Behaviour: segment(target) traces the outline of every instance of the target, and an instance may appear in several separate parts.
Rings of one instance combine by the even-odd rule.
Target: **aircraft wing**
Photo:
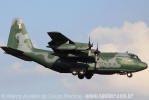
[[[74,50],[76,48],[75,43],[76,42],[74,42],[59,32],[48,32],[48,34],[51,38],[52,40],[49,42],[47,47],[51,48],[56,52],[61,51],[65,51]]]
[[[88,56],[89,46],[88,48],[88,43],[84,43],[74,42],[59,32],[48,32],[48,34],[51,38],[52,39],[48,44],[50,45],[46,46],[50,48],[54,51],[53,55],[58,56],[61,58],[66,59],[72,60],[74,61],[78,61],[83,62],[81,61],[90,62],[95,62],[95,58],[94,55]]]
[[[53,44],[58,45],[63,44],[67,42],[69,42],[71,44],[76,44],[74,42],[59,32],[48,32],[48,35],[51,37],[52,41],[48,43],[49,45],[49,46]]]
[[[64,56],[66,56],[68,54],[72,54],[74,56],[80,56],[80,54],[83,58],[84,56],[86,57],[88,56],[88,52],[84,52],[88,49],[88,44],[86,43],[82,43],[74,42],[59,32],[48,32],[48,34],[51,38],[53,40],[48,43],[50,45],[46,46],[54,50],[55,53],[60,56],[62,55],[60,54],[65,54],[61,56]]]

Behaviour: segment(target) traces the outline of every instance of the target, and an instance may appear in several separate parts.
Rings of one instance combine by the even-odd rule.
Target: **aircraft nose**
[[[141,66],[143,70],[147,68],[148,66],[146,63],[142,62]]]

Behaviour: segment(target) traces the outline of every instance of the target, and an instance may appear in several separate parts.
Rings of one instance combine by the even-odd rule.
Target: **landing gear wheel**
[[[85,78],[84,77],[84,75],[78,74],[78,78],[81,79]]]
[[[133,76],[132,73],[127,73],[127,77],[131,78]]]
[[[85,73],[84,69],[83,71],[82,69],[79,73],[80,75],[84,75]]]
[[[89,73],[85,75],[86,79],[91,79],[93,75],[92,73]]]
[[[78,74],[77,71],[72,71],[72,75],[77,75]]]

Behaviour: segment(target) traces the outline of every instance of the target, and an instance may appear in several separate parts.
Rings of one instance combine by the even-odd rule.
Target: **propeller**
[[[100,52],[98,48],[98,42],[97,44],[97,48],[94,53],[95,55],[99,55],[100,53]]]
[[[90,36],[89,36],[88,49],[88,56],[92,55],[91,54],[91,48],[93,47],[93,43],[91,44],[90,40]]]
[[[90,39],[90,35],[89,38],[89,44],[88,42],[89,51],[93,46],[93,42],[91,45]]]
[[[101,53],[98,48],[98,42],[97,44],[97,48],[94,53],[96,58],[96,62],[99,58],[99,54]]]

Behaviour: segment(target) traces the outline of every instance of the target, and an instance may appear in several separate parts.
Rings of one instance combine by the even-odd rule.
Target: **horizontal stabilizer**
[[[19,50],[14,49],[9,47],[0,47],[1,48],[5,51],[6,54],[9,54],[24,60],[27,61],[32,61],[30,58],[23,55],[24,52],[23,52]]]

